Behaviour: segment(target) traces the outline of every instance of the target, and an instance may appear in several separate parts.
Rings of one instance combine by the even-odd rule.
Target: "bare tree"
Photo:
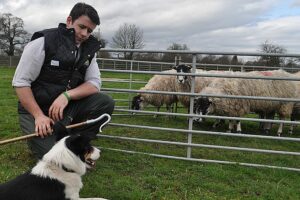
[[[283,47],[279,45],[273,44],[267,40],[262,44],[260,46],[260,51],[263,53],[272,53],[283,54],[287,52],[287,50]],[[281,57],[275,56],[261,56],[258,62],[264,65],[269,66],[278,66],[276,67],[283,66],[285,63],[285,59]]]
[[[9,13],[5,13],[0,16],[0,48],[9,56],[14,56],[15,52],[23,48],[24,44],[28,42],[30,39],[28,32],[24,30],[24,23],[22,19],[14,16]]]
[[[143,31],[138,27],[134,24],[128,24],[126,23],[119,27],[112,39],[112,44],[110,45],[114,48],[129,49],[140,49],[144,47],[143,36]],[[124,58],[127,59],[132,59],[133,57],[133,52],[129,52],[131,53],[124,53]]]
[[[192,56],[187,54],[179,54],[165,53],[162,59],[167,62],[171,62],[175,60],[175,56],[180,57],[182,62],[191,62],[192,60]],[[168,47],[167,50],[189,50],[188,46],[186,44],[182,44],[174,43]]]

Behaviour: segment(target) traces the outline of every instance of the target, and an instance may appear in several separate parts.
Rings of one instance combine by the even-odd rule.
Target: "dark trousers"
[[[109,96],[102,93],[98,93],[79,100],[70,101],[64,112],[64,117],[61,121],[65,126],[85,121],[89,119],[94,119],[105,113],[111,115],[113,111],[114,107],[114,100]],[[37,158],[41,159],[45,153],[49,151],[55,143],[55,135],[51,135],[44,138],[36,137],[28,140],[28,144],[30,149]],[[87,135],[93,139],[95,139],[100,127],[102,123],[106,121],[106,117],[98,122],[89,125],[85,125],[80,127],[69,130],[71,135],[72,134],[82,133]],[[31,134],[35,132],[35,120],[32,115],[28,114],[19,114],[19,119],[21,128],[24,135]]]

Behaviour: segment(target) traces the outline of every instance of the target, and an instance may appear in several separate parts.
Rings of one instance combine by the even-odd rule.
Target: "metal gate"
[[[209,163],[232,164],[245,166],[271,168],[295,171],[300,171],[300,168],[287,166],[271,165],[267,163],[263,164],[236,161],[232,160],[204,159],[191,157],[193,148],[202,148],[224,150],[246,152],[269,154],[278,155],[295,156],[299,159],[300,152],[296,151],[287,151],[266,149],[219,145],[209,144],[193,143],[193,135],[208,135],[217,137],[222,136],[238,138],[260,139],[273,141],[294,142],[299,145],[300,138],[291,136],[287,137],[270,136],[261,134],[231,133],[216,131],[211,131],[195,130],[193,127],[193,118],[200,116],[193,113],[194,97],[200,94],[194,92],[195,84],[195,77],[199,76],[208,77],[233,78],[248,78],[253,79],[280,80],[299,81],[300,79],[296,78],[250,77],[236,75],[212,74],[204,74],[191,73],[185,74],[192,76],[191,87],[191,91],[187,92],[171,92],[142,90],[132,89],[132,84],[145,82],[131,78],[133,74],[139,74],[152,75],[156,74],[167,75],[175,75],[171,73],[160,72],[175,63],[138,61],[132,60],[108,59],[98,58],[99,67],[101,72],[118,73],[128,74],[129,78],[125,80],[102,80],[110,82],[124,82],[129,83],[129,88],[102,88],[101,90],[108,93],[124,93],[128,94],[128,99],[117,99],[117,101],[129,102],[127,106],[120,107],[116,107],[115,111],[121,112],[130,115],[130,113],[147,114],[187,117],[188,121],[186,129],[170,128],[155,126],[148,126],[137,124],[110,123],[110,126],[133,128],[174,132],[184,133],[188,136],[186,142],[182,142],[131,137],[126,136],[100,135],[98,137],[146,143],[173,145],[186,147],[186,156],[178,156],[158,154],[140,151],[133,151],[124,149],[106,148],[111,150],[132,153],[145,154],[157,157],[203,162]],[[140,111],[130,110],[130,101],[133,93],[172,94],[189,96],[190,100],[189,113],[175,113],[147,111]],[[230,65],[197,63],[197,55],[232,55],[246,57],[260,56],[293,57],[300,57],[298,54],[273,54],[251,53],[225,52],[182,51],[169,51],[137,50],[106,49],[100,51],[115,52],[155,53],[171,53],[178,56],[182,54],[188,54],[192,55],[192,66],[195,73],[196,68],[209,69],[217,69],[234,68],[241,71],[261,70],[264,69],[266,70],[277,69],[274,67],[248,66],[244,65]],[[202,116],[200,117],[211,119],[217,119],[236,120],[252,122],[270,122],[276,124],[283,122],[286,124],[291,124],[300,125],[298,121],[275,120],[244,117],[208,116]],[[290,99],[267,97],[235,96],[230,95],[220,95],[215,97],[226,98],[251,99],[296,102],[300,102],[298,98]],[[285,68],[286,70],[294,72],[299,70],[298,66]]]

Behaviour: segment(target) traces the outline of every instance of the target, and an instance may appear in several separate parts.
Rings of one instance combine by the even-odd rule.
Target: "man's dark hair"
[[[72,17],[72,21],[74,21],[79,18],[79,17],[84,15],[89,17],[94,24],[99,25],[100,23],[99,15],[98,14],[96,10],[91,6],[87,4],[83,3],[79,3],[75,4],[71,11],[69,15]]]

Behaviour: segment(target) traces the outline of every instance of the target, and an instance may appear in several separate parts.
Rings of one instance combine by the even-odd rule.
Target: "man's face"
[[[94,29],[96,28],[96,24],[93,23],[88,16],[82,15],[74,21],[73,21],[71,16],[70,15],[67,19],[67,28],[74,28],[75,32],[75,41],[77,45],[79,45],[89,38],[89,37]]]

